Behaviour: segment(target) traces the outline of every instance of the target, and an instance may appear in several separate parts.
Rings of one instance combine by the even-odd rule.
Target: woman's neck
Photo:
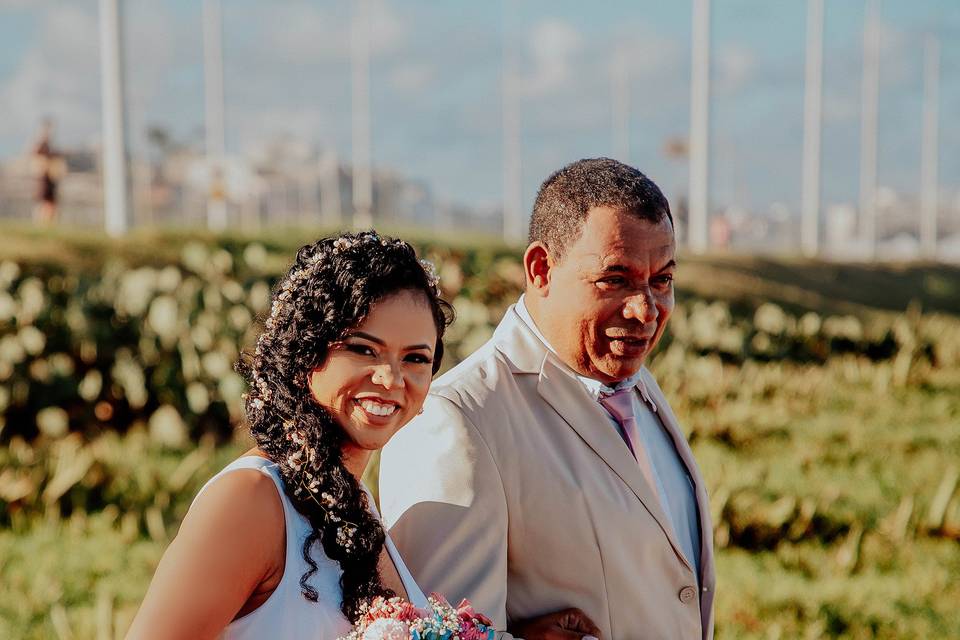
[[[356,479],[359,484],[369,462],[372,453],[371,451],[347,444],[343,448],[343,463],[345,467]]]

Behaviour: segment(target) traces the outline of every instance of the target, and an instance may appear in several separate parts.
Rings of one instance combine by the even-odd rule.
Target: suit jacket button
[[[695,588],[691,586],[684,586],[679,592],[679,598],[682,603],[687,604],[691,602],[695,599],[697,593]]]

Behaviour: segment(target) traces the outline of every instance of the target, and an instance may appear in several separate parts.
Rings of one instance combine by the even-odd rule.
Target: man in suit
[[[381,509],[393,539],[421,587],[455,600],[466,596],[501,629],[523,637],[581,637],[583,630],[526,626],[532,616],[574,606],[596,624],[602,638],[709,639],[713,633],[714,570],[709,506],[704,482],[670,406],[644,363],[662,335],[674,305],[675,239],[670,207],[658,187],[638,170],[603,158],[577,161],[547,178],[538,193],[523,261],[527,288],[485,345],[434,383],[423,414],[398,433],[383,451],[380,475]]]

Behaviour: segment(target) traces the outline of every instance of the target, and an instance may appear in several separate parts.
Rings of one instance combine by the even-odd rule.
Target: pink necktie
[[[646,480],[654,494],[659,500],[659,495],[653,474],[651,464],[640,439],[637,423],[633,408],[633,400],[634,388],[625,388],[608,395],[601,394],[599,398],[600,403],[614,418],[619,424],[622,436],[637,461]]]

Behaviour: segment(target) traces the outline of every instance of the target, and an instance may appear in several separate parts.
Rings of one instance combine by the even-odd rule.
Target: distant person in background
[[[35,200],[34,219],[37,224],[48,225],[56,221],[58,211],[57,204],[57,191],[58,183],[64,172],[64,165],[63,160],[54,150],[52,144],[53,123],[51,119],[45,118],[42,124],[40,133],[32,151],[32,165],[37,181]]]
[[[523,257],[527,288],[484,346],[434,383],[421,415],[390,441],[382,453],[380,476],[381,506],[386,525],[421,587],[466,599],[517,636],[528,637],[539,629],[533,617],[562,606],[574,606],[599,627],[602,638],[711,639],[713,632],[714,569],[711,522],[706,487],[675,416],[645,363],[662,336],[674,305],[675,239],[670,207],[658,187],[638,170],[603,157],[575,162],[550,176],[540,188],[531,219],[528,246]],[[572,629],[556,638],[578,637]]]

